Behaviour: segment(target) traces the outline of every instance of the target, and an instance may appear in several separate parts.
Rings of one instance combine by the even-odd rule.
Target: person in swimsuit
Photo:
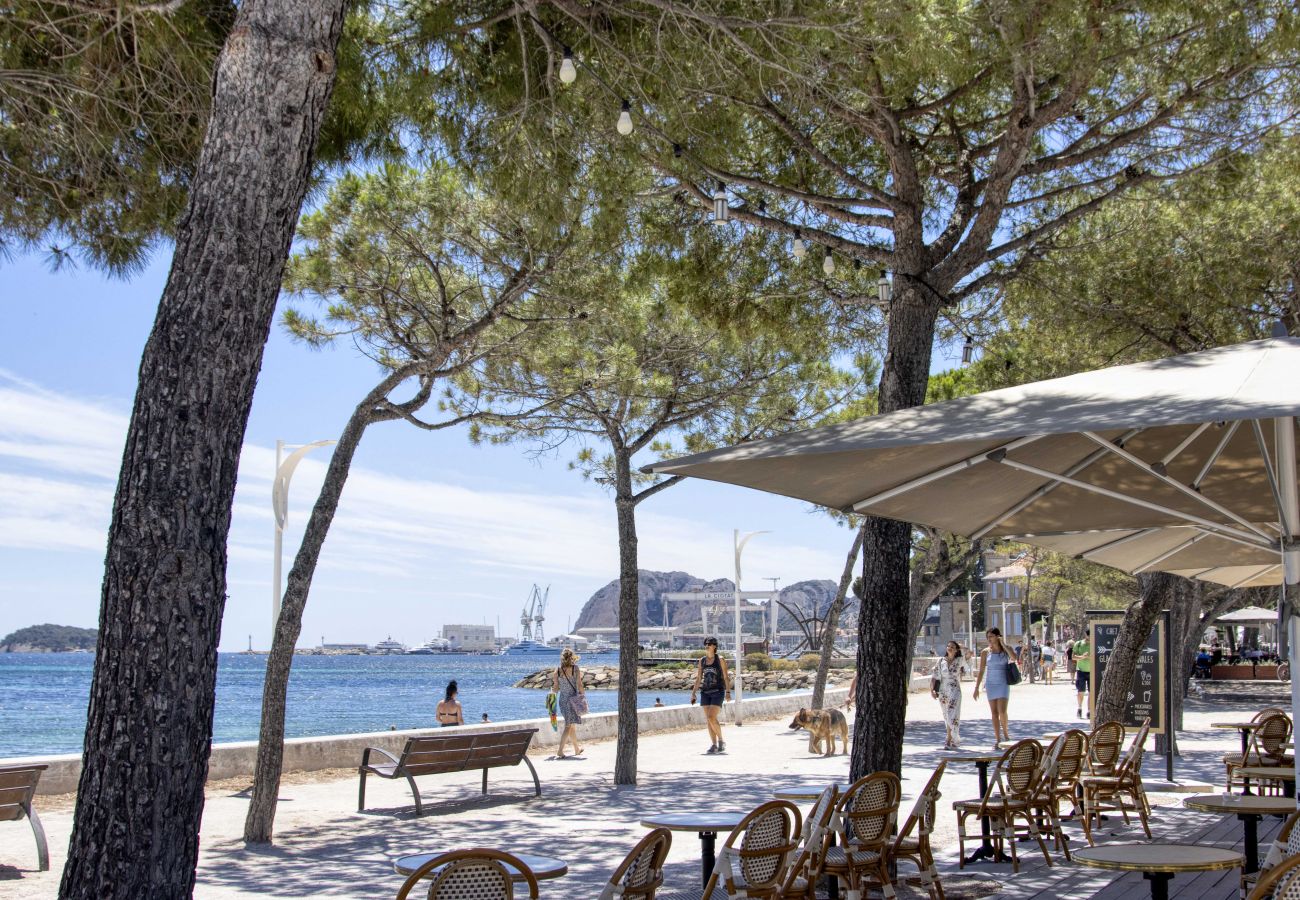
[[[705,655],[699,660],[690,702],[695,704],[697,693],[706,717],[706,723],[712,743],[707,753],[713,754],[725,751],[721,725],[718,718],[725,698],[730,698],[731,692],[728,688],[729,679],[726,661],[717,653],[718,643],[716,637],[707,637],[704,642]]]
[[[992,716],[994,731],[993,749],[997,751],[999,740],[1010,741],[1007,713],[1009,694],[1009,684],[1007,680],[1007,667],[1011,660],[1011,655],[1003,640],[999,628],[989,628],[985,633],[988,646],[981,652],[980,665],[975,681],[974,699],[979,700],[981,682],[984,686]]]
[[[457,701],[458,686],[456,680],[451,680],[447,686],[444,700],[438,703],[436,709],[436,718],[443,727],[464,725],[462,705]]]
[[[567,741],[571,739],[574,757],[580,756],[583,751],[577,742],[576,728],[582,721],[581,716],[573,712],[570,700],[576,696],[586,696],[581,673],[577,665],[579,657],[572,649],[566,647],[562,653],[560,664],[554,672],[552,682],[552,690],[558,694],[558,706],[564,717],[565,725],[560,737],[557,758],[566,758],[564,751]]]

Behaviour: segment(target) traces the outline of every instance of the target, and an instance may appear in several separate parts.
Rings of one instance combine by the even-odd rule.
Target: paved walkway
[[[427,813],[418,819],[410,813],[410,795],[404,783],[370,780],[365,813],[356,812],[356,773],[340,771],[293,777],[283,786],[274,847],[250,850],[239,840],[247,804],[246,784],[210,785],[203,826],[196,898],[275,897],[392,898],[402,880],[392,872],[392,860],[407,853],[482,845],[566,858],[571,872],[562,880],[543,883],[543,898],[595,898],[609,873],[644,832],[639,819],[656,811],[748,810],[790,783],[842,781],[847,775],[847,757],[822,758],[808,754],[806,734],[789,732],[786,721],[765,721],[727,728],[728,754],[710,756],[703,731],[651,735],[641,739],[637,787],[613,786],[614,742],[592,743],[581,761],[534,756],[543,784],[543,797],[534,800],[527,770],[492,770],[487,800],[479,799],[479,774],[422,778],[420,782]],[[945,873],[952,872],[951,900],[964,896],[1090,897],[1114,877],[1075,866],[1047,867],[1026,848],[1023,874],[1011,878],[1008,865],[976,866],[956,876],[956,831],[950,801],[977,796],[975,768],[953,764],[943,780],[940,825],[934,841]],[[71,803],[65,798],[39,798],[38,808],[49,832],[53,871],[38,874],[25,822],[0,827],[0,896],[14,900],[55,897],[71,822]],[[1209,729],[1209,722],[1249,713],[1283,699],[1281,687],[1190,702],[1178,771],[1220,783],[1219,755],[1237,746],[1237,735]],[[943,732],[936,705],[927,695],[912,695],[904,760],[905,810],[940,758]],[[1060,684],[1018,686],[1011,701],[1012,736],[1034,736],[1076,723],[1073,691]],[[1218,839],[1229,839],[1236,821],[1182,811],[1177,795],[1156,795],[1158,837],[1183,836],[1229,823]],[[675,835],[666,872],[670,886],[699,884],[699,841],[689,833]],[[986,703],[973,701],[965,698],[964,744],[969,748],[986,749],[992,736]],[[1148,755],[1147,778],[1163,777],[1163,759]],[[1117,839],[1137,839],[1137,829],[1119,834]]]

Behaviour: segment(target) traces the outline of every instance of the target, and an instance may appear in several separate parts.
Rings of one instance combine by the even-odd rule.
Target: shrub
[[[820,654],[812,653],[805,653],[798,658],[798,668],[806,670],[817,670],[820,660]]]
[[[796,671],[801,667],[798,661],[790,659],[772,659],[772,669],[775,671]]]
[[[752,671],[770,671],[773,667],[773,660],[768,654],[760,652],[750,653],[745,655],[744,662],[745,667]]]

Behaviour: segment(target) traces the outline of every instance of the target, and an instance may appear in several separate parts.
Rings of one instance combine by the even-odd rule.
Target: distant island
[[[94,651],[97,641],[98,629],[92,629],[50,624],[41,624],[20,629],[9,634],[0,641],[0,652],[12,653]]]

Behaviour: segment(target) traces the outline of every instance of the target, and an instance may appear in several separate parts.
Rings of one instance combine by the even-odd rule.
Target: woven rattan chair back
[[[821,837],[830,826],[839,796],[838,789],[835,785],[829,785],[819,796],[804,822],[801,836],[805,844],[817,838]]]
[[[413,889],[423,881],[430,883],[426,895],[427,900],[513,900],[515,894],[511,876],[507,866],[521,873],[528,890],[528,897],[535,900],[539,893],[537,878],[521,860],[511,854],[489,849],[477,848],[440,854],[427,862],[409,876],[397,893],[396,900],[405,900]]]
[[[805,890],[821,870],[826,853],[831,844],[832,825],[839,796],[838,789],[834,784],[823,790],[804,822],[799,850],[793,863],[789,868],[777,897],[802,896],[795,891]]]
[[[1285,756],[1284,745],[1291,736],[1292,723],[1289,717],[1281,712],[1264,718],[1253,733],[1254,749],[1259,755],[1261,762],[1266,758],[1276,761]]]
[[[1274,900],[1300,900],[1300,856],[1293,856],[1282,862],[1262,875],[1248,896],[1247,900],[1265,900],[1270,897]]]
[[[788,801],[774,800],[760,805],[745,816],[728,838],[723,852],[729,856],[725,874],[729,882],[733,876],[729,873],[738,871],[747,890],[773,887],[780,882],[798,849],[797,835],[801,832],[801,815],[797,807]],[[736,860],[738,864],[733,868],[730,859]],[[729,884],[727,889],[730,893],[733,889]]]
[[[896,817],[901,795],[901,785],[898,777],[891,772],[876,772],[861,778],[849,788],[840,806],[846,841],[856,847],[866,849],[883,848],[887,843]]]
[[[1088,734],[1078,729],[1069,729],[1056,738],[1054,744],[1059,744],[1060,748],[1056,755],[1055,787],[1062,788],[1072,786],[1084,772],[1088,755]]]
[[[1121,767],[1127,775],[1135,772],[1140,774],[1142,762],[1144,756],[1146,740],[1150,730],[1150,719],[1146,717],[1135,736]]]
[[[599,900],[611,900],[615,897],[634,898],[641,900],[651,900],[663,882],[663,865],[672,841],[671,832],[662,828],[657,828],[648,833],[632,849],[614,872],[601,895]]]
[[[918,796],[908,817],[899,832],[895,842],[899,843],[916,831],[918,838],[927,838],[933,831],[937,810],[937,805],[941,796],[939,785],[946,767],[946,761],[941,761]]]
[[[1112,774],[1119,763],[1126,728],[1119,722],[1111,721],[1102,724],[1093,729],[1088,738],[1089,752],[1089,766],[1093,774],[1104,775]]]
[[[1265,708],[1254,715],[1251,720],[1253,722],[1260,722],[1272,715],[1286,714],[1286,710],[1279,708]]]
[[[1043,749],[1037,741],[1027,739],[1018,742],[1006,751],[999,762],[994,784],[999,786],[1004,799],[1014,801],[1028,800],[1035,793],[1042,771]]]

